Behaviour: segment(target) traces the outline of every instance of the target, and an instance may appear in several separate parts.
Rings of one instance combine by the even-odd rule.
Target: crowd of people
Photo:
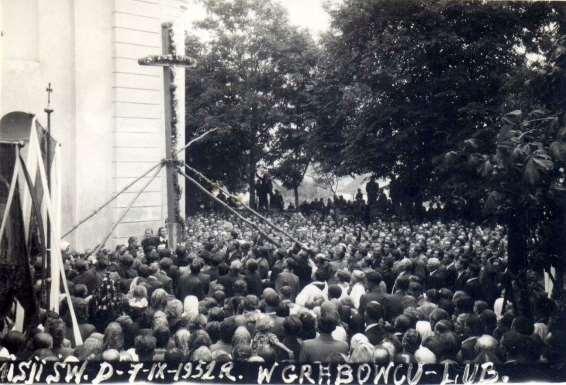
[[[365,186],[365,195],[359,187],[352,201],[341,195],[335,194],[333,198],[315,198],[311,200],[303,200],[297,206],[292,202],[286,203],[281,192],[274,188],[270,174],[266,172],[262,176],[258,175],[255,187],[255,195],[257,199],[257,209],[263,212],[279,213],[284,212],[292,213],[299,212],[306,216],[317,215],[325,218],[329,216],[334,218],[341,217],[347,217],[368,223],[374,218],[380,215],[393,213],[392,203],[377,182],[375,178],[371,177]],[[221,189],[215,196],[221,201],[233,208],[238,208],[242,205],[232,196],[228,196]],[[225,211],[224,207],[220,204],[208,201],[209,206],[201,206],[201,212],[221,212]]]
[[[407,223],[380,220],[368,225],[329,217],[308,218],[299,213],[270,215],[272,223],[301,242],[302,246],[266,225],[261,228],[280,244],[274,247],[260,235],[226,213],[190,217],[187,226],[186,241],[174,248],[168,248],[166,230],[162,227],[155,236],[149,229],[141,238],[134,237],[112,250],[104,249],[93,255],[68,249],[64,256],[66,274],[83,344],[75,345],[70,314],[65,299],[61,303],[61,312],[41,311],[40,325],[27,335],[16,331],[5,331],[1,341],[0,358],[15,359],[137,361],[171,360],[272,362],[277,361],[302,362],[446,363],[489,362],[512,365],[536,362],[551,362],[560,359],[562,334],[553,327],[554,302],[548,298],[535,274],[529,275],[534,314],[530,319],[517,312],[511,303],[504,301],[502,284],[506,263],[506,236],[503,228],[437,222]]]

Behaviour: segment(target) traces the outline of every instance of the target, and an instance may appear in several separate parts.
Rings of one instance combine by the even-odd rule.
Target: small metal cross
[[[51,84],[49,81],[48,86],[46,89],[46,91],[48,95],[48,101],[47,108],[51,107],[50,106],[51,100],[51,94],[53,91],[53,89]]]

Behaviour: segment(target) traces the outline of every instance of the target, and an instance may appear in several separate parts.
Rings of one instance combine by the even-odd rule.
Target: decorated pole
[[[47,96],[47,105],[44,111],[47,115],[47,128],[46,153],[46,171],[47,185],[50,197],[52,196],[51,191],[51,115],[54,111],[51,106],[51,93],[54,91],[50,82],[46,88]],[[48,295],[49,289],[47,285],[47,271],[50,269],[49,264],[49,259],[46,257],[51,254],[51,220],[48,215],[46,226],[46,249],[43,254],[42,263],[41,298],[45,305],[48,305]]]
[[[180,209],[180,188],[176,169],[177,155],[178,151],[176,150],[177,140],[177,128],[176,103],[174,94],[176,87],[174,83],[174,72],[172,67],[177,66],[188,66],[190,63],[188,57],[176,55],[172,37],[172,26],[168,23],[162,24],[162,55],[156,56],[149,56],[138,60],[138,63],[143,66],[163,66],[164,98],[165,132],[166,174],[167,198],[167,214],[168,244],[170,248],[175,248],[179,239]]]

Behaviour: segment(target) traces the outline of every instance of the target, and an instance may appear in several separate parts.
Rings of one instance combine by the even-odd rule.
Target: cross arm
[[[143,58],[138,59],[138,64],[144,66],[179,66],[186,67],[192,64],[191,60],[187,56],[179,55],[175,55],[170,54],[166,55],[153,55],[147,56]]]

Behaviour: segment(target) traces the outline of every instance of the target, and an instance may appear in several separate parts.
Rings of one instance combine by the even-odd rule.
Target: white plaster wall
[[[113,69],[112,30],[112,16],[114,8],[113,0],[74,0],[75,33],[74,37],[75,79],[75,115],[76,127],[75,145],[77,160],[75,164],[76,180],[75,212],[78,219],[88,215],[113,194],[114,188],[113,118],[114,108],[112,101]],[[79,248],[91,248],[98,244],[110,229],[113,221],[112,211],[109,206],[79,229],[76,243]]]
[[[187,10],[185,0],[117,0],[114,21],[114,65],[115,77],[114,94],[115,116],[115,136],[116,190],[120,189],[154,164],[165,157],[163,71],[160,67],[143,67],[138,65],[137,60],[142,57],[162,53],[161,38],[161,23],[173,21],[178,54],[184,53],[184,27],[180,21]],[[125,243],[130,235],[141,236],[146,228],[151,228],[155,231],[163,224],[166,217],[166,180],[164,172],[161,172],[134,204],[112,238],[114,243]],[[184,70],[178,69],[176,73],[177,93],[178,144],[184,142]],[[119,216],[149,179],[144,178],[118,199],[114,207],[114,217]]]
[[[4,55],[2,62],[2,78],[9,80],[2,83],[1,114],[18,109],[36,114],[45,126],[46,120],[43,110],[47,102],[45,88],[50,81],[53,85],[52,106],[55,110],[52,116],[52,134],[60,143],[62,175],[64,182],[62,189],[62,231],[69,229],[77,220],[93,211],[99,203],[113,191],[111,170],[112,166],[112,62],[111,25],[113,6],[113,0],[35,0],[37,23],[36,60],[11,60]],[[67,239],[77,247],[82,248],[94,247],[94,234],[101,234],[104,228],[109,228],[112,221],[110,210],[104,210]],[[2,0],[5,8],[13,0]],[[25,20],[26,15],[20,15],[21,20]],[[12,32],[6,31],[7,36]]]
[[[143,67],[138,65],[138,59],[144,56],[161,53],[161,23],[159,15],[159,0],[115,0],[115,9],[113,23],[114,75],[113,101],[115,110],[114,123],[115,190],[118,191],[163,158],[163,106],[161,69],[154,67]],[[113,235],[113,243],[125,243],[130,235],[141,236],[146,228],[158,229],[162,222],[162,206],[164,201],[163,174],[160,174],[139,197]],[[113,214],[116,219],[122,214],[132,200],[149,180],[149,176],[144,178],[117,199],[113,207]]]
[[[41,122],[45,124],[46,86],[50,81],[53,85],[52,105],[55,111],[52,116],[52,133],[61,144],[63,186],[62,191],[62,232],[66,231],[80,219],[86,216],[112,195],[164,156],[163,88],[162,71],[158,68],[139,67],[136,60],[142,56],[161,53],[161,22],[181,20],[186,8],[186,0],[21,0],[34,2],[37,31],[36,41],[29,43],[35,47],[36,56],[23,60],[6,59],[3,44],[13,31],[7,30],[0,40],[0,56],[2,67],[0,74],[0,114],[20,110],[37,114]],[[123,223],[117,229],[108,246],[123,242],[131,235],[141,235],[147,226],[155,229],[163,223],[165,216],[165,178],[162,174],[140,197]],[[91,248],[99,242],[146,180],[146,178],[66,239],[79,249]],[[182,86],[177,88],[179,143],[184,143],[184,70],[177,70],[177,82]],[[183,53],[184,28],[178,21],[175,25],[177,31],[178,53]],[[0,22],[7,4],[17,0],[0,0]],[[28,15],[20,15],[21,20],[25,20]]]
[[[34,113],[45,126],[46,121],[44,111],[47,100],[45,89],[48,83],[52,83],[55,91],[52,98],[54,111],[52,117],[52,134],[62,145],[62,175],[67,181],[62,188],[63,200],[62,207],[64,214],[62,227],[67,228],[75,219],[74,200],[76,185],[74,165],[75,153],[74,145],[75,139],[74,73],[73,42],[71,38],[74,33],[72,0],[60,0],[56,1],[38,0],[34,15],[37,19],[37,54],[34,60],[11,60],[9,53],[4,53],[2,63],[2,92],[1,113],[4,114],[11,111],[18,110]],[[22,31],[6,28],[5,40]],[[12,0],[3,0],[3,9],[13,6]],[[4,26],[19,27],[15,24],[9,24],[4,22]],[[25,20],[28,15],[20,15],[18,19]]]

